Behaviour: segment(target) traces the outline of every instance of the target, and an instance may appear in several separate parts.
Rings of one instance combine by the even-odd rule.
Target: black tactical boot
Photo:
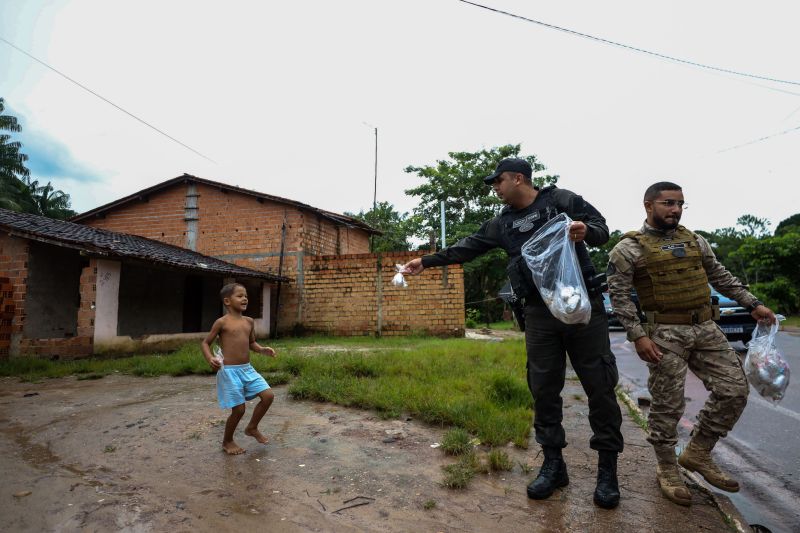
[[[529,498],[536,499],[545,499],[552,495],[555,489],[568,485],[569,481],[566,465],[563,460],[560,448],[543,447],[545,458],[538,474],[537,478],[532,481],[527,487],[527,494]]]
[[[595,504],[602,508],[609,509],[615,508],[619,504],[620,495],[617,477],[617,453],[610,451],[599,451],[597,482],[593,500]]]

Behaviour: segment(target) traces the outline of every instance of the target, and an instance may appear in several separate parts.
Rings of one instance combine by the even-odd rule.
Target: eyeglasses
[[[666,207],[671,208],[676,206],[682,209],[688,209],[688,205],[685,201],[681,200],[676,200],[670,199],[668,200],[655,200],[654,202],[665,206]]]

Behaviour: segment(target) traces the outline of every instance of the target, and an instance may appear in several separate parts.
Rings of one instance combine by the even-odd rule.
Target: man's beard
[[[665,219],[654,214],[653,217],[653,221],[656,227],[662,230],[673,230],[677,228],[679,224],[680,220],[680,215],[674,215],[670,222],[665,220]]]

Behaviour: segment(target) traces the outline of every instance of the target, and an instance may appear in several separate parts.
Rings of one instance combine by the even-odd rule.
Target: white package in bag
[[[748,345],[748,349],[744,364],[744,368],[749,382],[761,396],[777,404],[782,400],[789,383],[790,373],[788,364],[783,357],[775,344],[775,337],[779,329],[779,320],[771,325],[759,320],[757,327],[754,329],[752,339]]]
[[[395,266],[396,273],[393,278],[391,283],[394,286],[406,288],[408,285],[404,278],[403,273],[403,265],[397,264]]]
[[[561,213],[549,221],[533,234],[531,238],[522,246],[521,252],[532,274],[532,278],[551,314],[565,324],[588,324],[591,317],[591,305],[575,249],[575,243],[569,239],[569,230],[572,220],[567,214]]]

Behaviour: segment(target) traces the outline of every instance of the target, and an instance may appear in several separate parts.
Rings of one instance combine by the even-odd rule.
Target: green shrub
[[[513,463],[506,452],[502,450],[494,449],[488,453],[488,462],[489,466],[492,471],[510,471],[513,467]]]
[[[788,278],[783,277],[779,277],[770,282],[764,282],[752,284],[751,291],[765,301],[766,305],[774,311],[789,315],[797,313],[800,309],[800,294],[797,288]]]

